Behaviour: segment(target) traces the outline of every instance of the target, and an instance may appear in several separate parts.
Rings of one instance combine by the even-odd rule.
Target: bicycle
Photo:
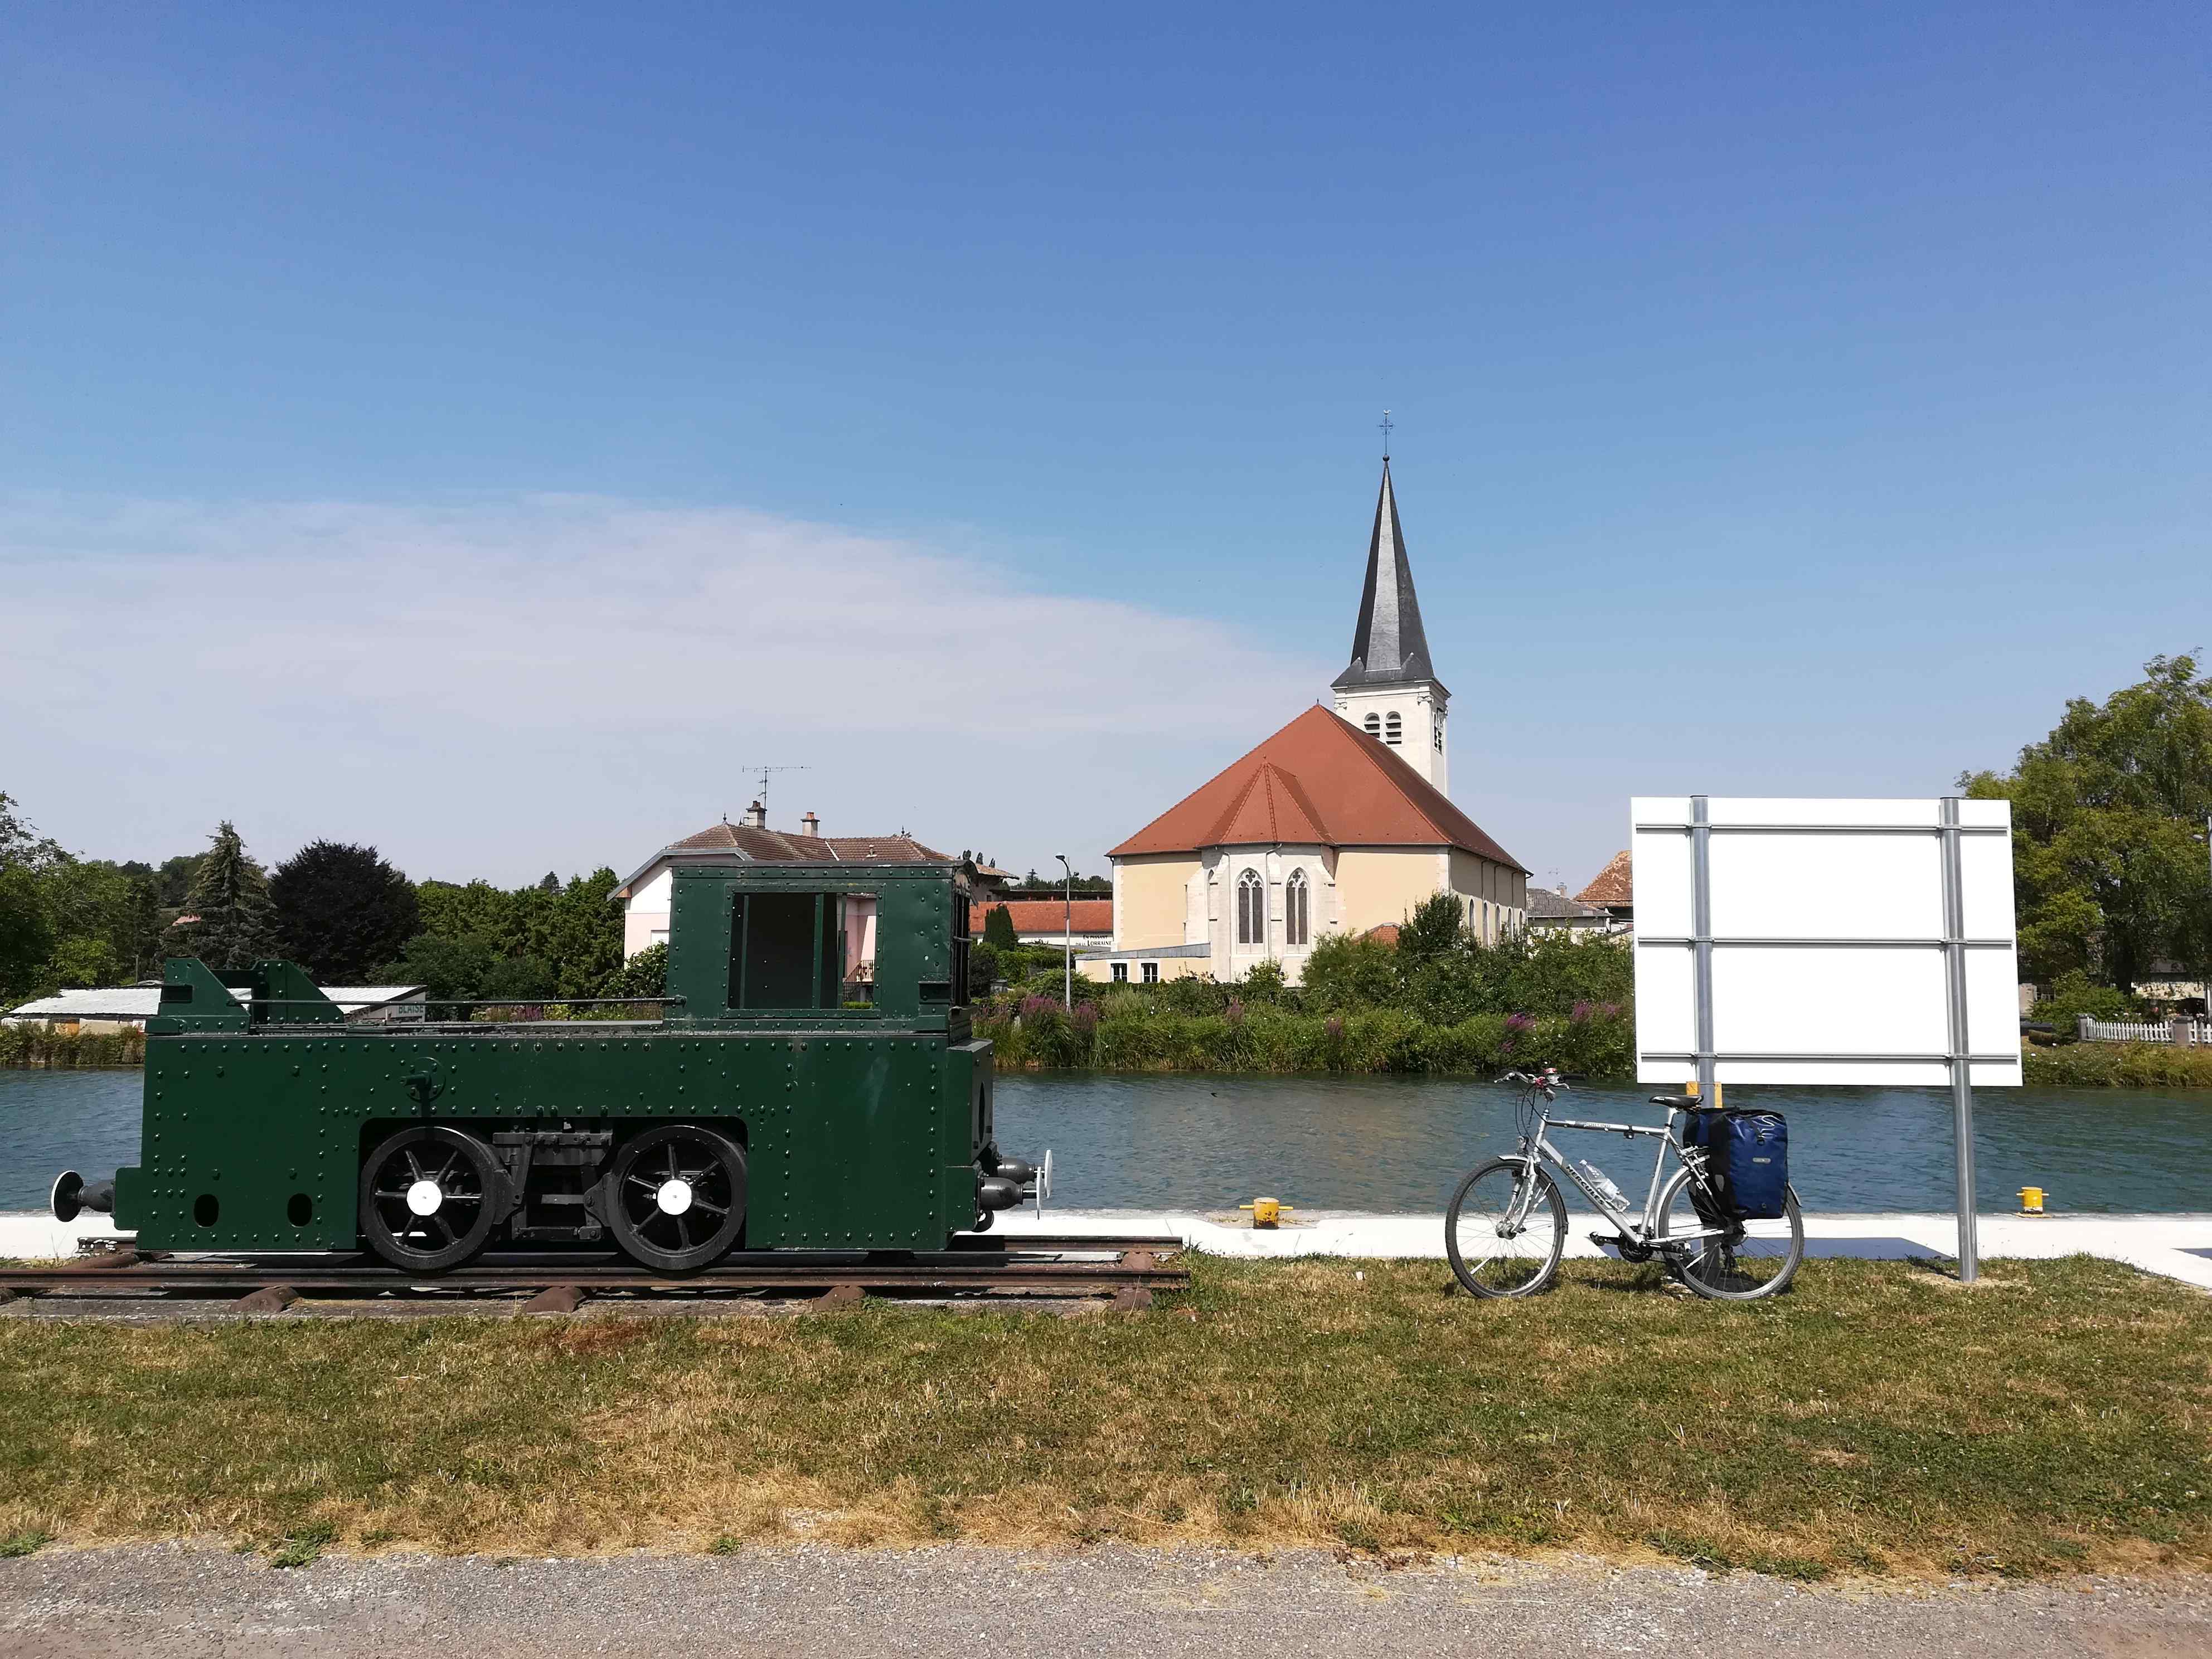
[[[1792,1281],[1803,1255],[1803,1224],[1795,1189],[1787,1190],[1783,1219],[1744,1221],[1730,1210],[1708,1167],[1706,1149],[1685,1144],[1675,1135],[1676,1117],[1700,1109],[1696,1099],[1660,1095],[1650,1101],[1668,1109],[1663,1127],[1553,1118],[1550,1107],[1566,1085],[1554,1067],[1534,1073],[1510,1072],[1497,1080],[1523,1085],[1516,1108],[1517,1151],[1476,1167],[1459,1184],[1446,1215],[1446,1248],[1455,1277],[1474,1296],[1498,1298],[1531,1296],[1549,1285],[1557,1273],[1565,1244],[1568,1221],[1559,1176],[1575,1186],[1618,1231],[1589,1235],[1632,1262],[1660,1260],[1668,1273],[1700,1296],[1720,1300],[1749,1300],[1782,1292]],[[1610,1178],[1587,1160],[1571,1164],[1548,1138],[1554,1128],[1659,1139],[1643,1214],[1632,1218],[1630,1201]],[[1669,1150],[1681,1167],[1662,1185]]]

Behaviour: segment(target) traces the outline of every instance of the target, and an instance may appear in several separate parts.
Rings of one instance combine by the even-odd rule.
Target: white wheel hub
[[[443,1196],[442,1190],[435,1181],[425,1178],[414,1182],[408,1188],[405,1196],[408,1208],[414,1216],[426,1218],[436,1212],[441,1206]]]
[[[692,1206],[694,1195],[691,1183],[679,1177],[672,1177],[661,1183],[656,1193],[657,1206],[662,1213],[675,1216],[686,1212]]]

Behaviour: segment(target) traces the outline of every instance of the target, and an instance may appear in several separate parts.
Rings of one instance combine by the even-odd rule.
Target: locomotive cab
[[[117,1172],[113,1213],[149,1249],[242,1251],[368,1249],[410,1273],[448,1270],[495,1244],[611,1243],[643,1267],[670,1274],[700,1270],[734,1250],[933,1251],[1048,1187],[1049,1169],[1000,1156],[993,1137],[991,1044],[972,1037],[966,1004],[969,895],[965,865],[942,863],[708,863],[673,870],[667,994],[652,1018],[640,1007],[546,1009],[441,1004],[416,1025],[350,1025],[295,967],[259,963],[250,975],[216,975],[196,960],[169,963],[160,1014],[149,1023],[141,1164]],[[88,1207],[108,1197],[104,1184],[63,1181],[54,1206]]]

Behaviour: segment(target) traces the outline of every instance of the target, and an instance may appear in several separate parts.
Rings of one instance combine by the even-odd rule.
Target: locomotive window
[[[839,1006],[844,965],[844,933],[840,896],[818,893],[751,893],[738,896],[732,919],[730,1006],[754,1010],[834,1009]]]

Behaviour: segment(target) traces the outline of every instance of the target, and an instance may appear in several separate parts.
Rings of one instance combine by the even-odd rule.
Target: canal
[[[1053,1148],[1060,1206],[1218,1211],[1261,1193],[1316,1208],[1379,1212],[1439,1211],[1459,1174],[1513,1141],[1515,1091],[1492,1084],[1417,1078],[1242,1077],[1068,1073],[1004,1076],[997,1081],[997,1116],[1001,1146],[1018,1156]],[[2212,1091],[1990,1089],[1978,1093],[1977,1149],[1984,1210],[2009,1208],[2021,1185],[2045,1187],[2053,1212],[2212,1211]],[[1794,1182],[1808,1211],[1942,1211],[1952,1204],[1949,1098],[1942,1090],[1745,1090],[1730,1093],[1732,1104],[1770,1104],[1790,1115]],[[0,1071],[0,1211],[42,1208],[54,1172],[67,1166],[96,1176],[137,1159],[142,1073]],[[1561,1137],[1571,1156],[1589,1156],[1640,1199],[1650,1151],[1613,1137]],[[1595,1085],[1563,1096],[1559,1110],[1601,1118],[1656,1121],[1644,1088]]]

